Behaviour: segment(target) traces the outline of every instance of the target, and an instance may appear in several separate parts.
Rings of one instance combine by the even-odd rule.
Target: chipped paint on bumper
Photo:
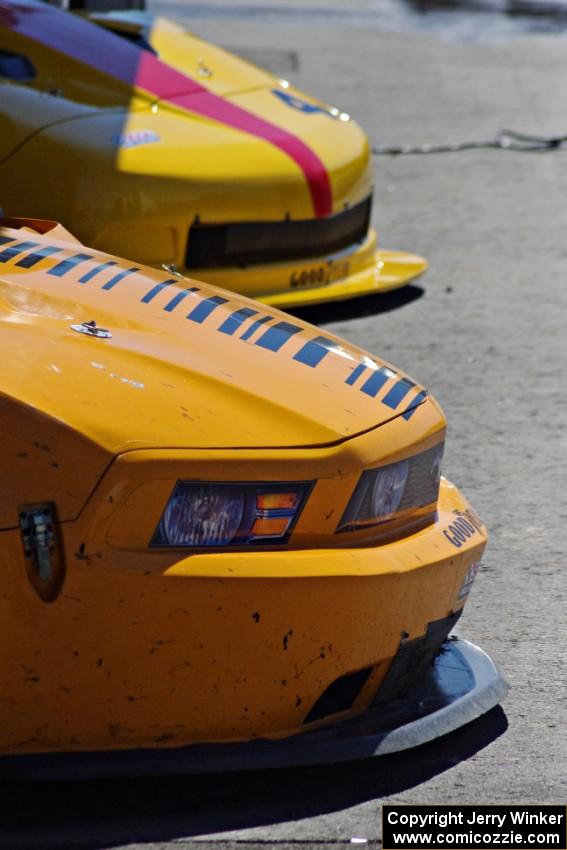
[[[508,692],[509,685],[501,672],[489,656],[476,646],[461,638],[451,638],[444,643],[433,665],[418,687],[393,706],[377,708],[361,716],[320,729],[278,740],[263,739],[225,744],[201,744],[169,749],[142,749],[124,752],[72,753],[41,756],[5,757],[0,760],[0,779],[34,779],[91,778],[101,776],[143,776],[169,774],[201,774],[334,763],[386,755],[418,746],[458,729],[496,706]],[[406,721],[394,726],[392,720],[394,710]]]

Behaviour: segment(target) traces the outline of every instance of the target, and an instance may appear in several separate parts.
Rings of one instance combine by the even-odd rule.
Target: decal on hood
[[[268,312],[261,305],[241,307],[229,297],[213,295],[197,286],[183,287],[178,276],[156,281],[144,292],[140,286],[131,289],[132,295],[142,304],[150,304],[157,300],[163,312],[169,314],[183,310],[187,321],[208,327],[218,333],[233,337],[264,351],[279,353],[308,368],[317,369],[332,352],[344,361],[344,384],[369,397],[409,420],[427,396],[427,391],[418,387],[410,378],[400,375],[389,366],[381,365],[362,353],[348,351],[337,341]],[[44,259],[53,257],[55,264],[45,271],[47,277],[63,278],[82,287],[92,282],[99,285],[99,292],[111,293],[125,285],[148,283],[143,277],[137,275],[141,268],[122,266],[119,260],[100,261],[95,255],[83,252],[72,253],[62,245],[45,245],[33,240],[20,241],[12,237],[0,236],[0,263],[30,270]]]
[[[351,120],[350,115],[337,109],[337,108],[314,103],[307,100],[282,89],[272,89],[272,93],[288,106],[306,114],[324,114],[336,120],[347,122]],[[285,84],[284,88],[290,84],[282,80],[281,85]]]
[[[114,136],[112,141],[117,147],[126,149],[139,146],[160,142],[161,138],[158,134],[150,130],[138,130]]]
[[[312,103],[281,89],[272,89],[272,93],[288,106],[304,113],[309,114],[313,114],[322,113],[334,118],[337,116],[331,110]]]

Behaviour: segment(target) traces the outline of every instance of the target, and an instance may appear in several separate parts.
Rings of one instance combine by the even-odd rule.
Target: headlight
[[[312,482],[299,482],[280,484],[246,484],[191,482],[180,481],[176,485],[163,513],[150,545],[170,547],[202,547],[238,545],[264,542],[274,544],[285,542],[298,518],[306,498],[312,486]]]
[[[392,515],[398,508],[402,499],[408,476],[409,466],[408,461],[403,461],[386,467],[375,475],[371,485],[370,504],[372,516],[377,517]]]
[[[351,531],[383,523],[408,510],[421,508],[437,502],[438,498],[442,456],[444,445],[441,443],[422,453],[396,463],[365,471],[361,476],[349,503],[337,528],[337,532]]]

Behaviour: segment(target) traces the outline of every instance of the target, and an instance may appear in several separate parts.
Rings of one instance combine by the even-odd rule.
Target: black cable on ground
[[[495,149],[518,152],[527,152],[557,150],[567,144],[567,135],[554,137],[531,135],[512,130],[501,130],[494,139],[486,140],[473,140],[454,143],[389,146],[373,146],[372,151],[373,155],[389,155],[393,156],[402,155],[449,153],[475,149]]]

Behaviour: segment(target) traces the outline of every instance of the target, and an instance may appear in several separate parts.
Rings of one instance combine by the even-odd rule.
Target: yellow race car
[[[6,214],[57,218],[89,245],[158,267],[165,265],[282,308],[385,291],[403,285],[426,269],[424,258],[398,251],[377,251],[375,232],[370,228],[372,173],[367,136],[347,114],[303,94],[286,82],[189,33],[173,23],[135,11],[92,13],[89,20],[33,0],[0,0],[0,204]]]
[[[83,245],[53,222],[6,220],[0,224],[0,309],[2,484],[0,492],[0,559],[3,577],[0,610],[3,628],[0,662],[0,777],[211,771],[362,758],[411,747],[455,729],[493,707],[506,693],[507,684],[490,658],[464,639],[448,638],[471,589],[486,542],[484,525],[456,487],[440,476],[446,420],[429,393],[400,370],[326,332],[234,293],[119,259]]]

